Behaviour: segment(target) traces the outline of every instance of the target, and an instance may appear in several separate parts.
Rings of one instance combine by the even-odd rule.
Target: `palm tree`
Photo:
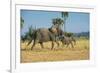
[[[20,25],[21,23],[21,28],[22,28],[24,24],[24,20],[21,16],[20,23],[21,21]]]
[[[66,28],[65,29],[66,20],[68,16],[68,12],[61,12],[62,17],[64,22],[64,32]]]
[[[53,25],[58,25],[58,27],[61,27],[64,23],[64,21],[60,18],[54,18],[52,21]]]

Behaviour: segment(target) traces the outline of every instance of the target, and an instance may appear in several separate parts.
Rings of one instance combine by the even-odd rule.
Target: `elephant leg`
[[[59,47],[59,42],[57,38],[54,39],[56,39],[55,42],[56,42],[58,47]]]
[[[56,41],[56,42],[59,48],[59,41]]]
[[[54,46],[54,42],[52,40],[52,46],[51,50],[53,50]]]
[[[76,45],[76,40],[74,40],[74,45]]]
[[[74,42],[74,45],[76,45],[76,39],[72,37],[72,41]]]
[[[71,41],[70,43],[72,47],[73,49],[74,47],[72,42]]]
[[[28,46],[32,41],[31,39],[27,45]]]
[[[61,46],[64,47],[65,45],[65,43],[63,41]]]
[[[69,42],[67,45],[68,48],[69,44]]]
[[[31,40],[27,43],[26,47],[31,44],[32,40]]]
[[[34,41],[32,46],[31,49],[32,50],[33,50],[33,46],[34,47],[36,43]]]
[[[44,42],[40,42],[41,47],[44,48],[43,43]]]
[[[70,43],[68,42],[65,43],[67,46],[68,47]]]

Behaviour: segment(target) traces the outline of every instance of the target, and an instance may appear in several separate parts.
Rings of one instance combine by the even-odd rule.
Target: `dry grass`
[[[50,49],[51,47],[51,42],[48,42],[44,43],[44,48],[40,48],[42,47],[38,44],[37,43],[33,50],[30,50],[30,47],[33,45],[31,44],[28,46],[26,46],[27,42],[23,43],[21,43],[21,63],[25,63],[38,62],[54,61],[62,61],[67,60],[65,61],[70,60],[88,60],[89,58],[89,40],[84,39],[80,39],[79,41],[78,39],[76,46],[75,44],[74,48],[70,48],[72,47],[70,46],[66,48],[66,46],[61,46],[61,42],[60,45],[59,49],[57,45],[55,42],[55,47],[54,48],[56,49],[52,50]]]

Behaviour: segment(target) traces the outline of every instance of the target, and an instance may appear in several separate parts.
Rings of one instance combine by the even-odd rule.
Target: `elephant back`
[[[48,29],[44,28],[41,28],[37,30],[36,36],[36,40],[40,40],[38,41],[43,42],[54,40],[54,36]]]

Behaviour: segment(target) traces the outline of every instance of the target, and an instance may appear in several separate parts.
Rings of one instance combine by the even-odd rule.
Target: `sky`
[[[21,30],[22,34],[23,34],[28,31],[29,27],[31,27],[35,29],[42,28],[50,28],[52,25],[52,19],[56,18],[58,18],[56,17],[61,18],[61,12],[51,11],[41,11],[37,10],[39,11],[33,10],[21,10],[20,12],[21,16],[24,20],[24,25],[22,29]],[[66,28],[65,31],[70,32],[76,33],[83,32],[88,32],[89,30],[89,16],[90,18],[89,13],[75,12],[69,12],[68,11],[69,15],[66,21],[65,28]]]

